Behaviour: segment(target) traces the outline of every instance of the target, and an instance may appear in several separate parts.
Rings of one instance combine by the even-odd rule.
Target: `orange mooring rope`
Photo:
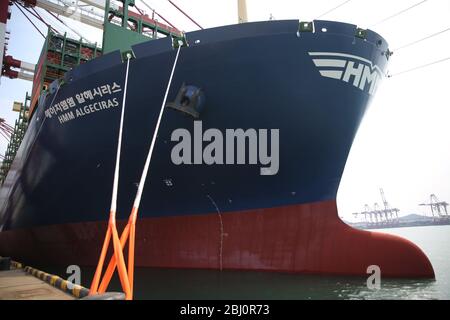
[[[181,47],[181,44],[179,44],[167,87],[150,147],[141,177],[136,196],[129,218],[128,222],[119,239],[116,224],[116,211],[120,156],[122,139],[123,123],[128,78],[129,64],[130,57],[127,57],[127,69],[125,79],[125,85],[119,134],[119,140],[118,145],[111,206],[109,224],[98,264],[90,290],[90,295],[101,293],[105,292],[109,284],[117,265],[119,278],[127,300],[131,300],[133,296],[134,270],[135,229],[138,211],[153,151],[160,125],[164,109]],[[100,279],[107,251],[112,236],[113,242],[114,254],[111,258],[101,282]],[[129,240],[128,255],[128,270],[125,264],[123,253],[127,240]]]
[[[125,82],[121,113],[119,133],[114,176],[113,188],[109,219],[107,231],[104,241],[99,260],[90,289],[90,295],[98,294],[98,288],[104,263],[111,238],[113,242],[114,256],[118,264],[118,268],[119,278],[127,299],[132,299],[132,294],[125,263],[121,244],[118,235],[116,223],[117,196],[118,190],[120,159],[122,140],[123,126],[128,82],[129,66],[131,56],[130,53],[127,57],[127,65],[126,69]]]

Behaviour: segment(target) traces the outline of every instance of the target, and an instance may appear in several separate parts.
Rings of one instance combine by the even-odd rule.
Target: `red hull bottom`
[[[396,236],[353,229],[342,222],[338,216],[335,200],[315,203],[221,214],[138,219],[136,239],[136,265],[143,267],[230,269],[345,275],[367,275],[367,266],[376,265],[380,267],[382,276],[391,277],[419,277],[434,278],[434,272],[430,262],[423,252],[415,245],[409,241]],[[0,254],[28,263],[52,265],[68,265],[75,264],[85,266],[96,265],[107,226],[107,222],[90,222],[50,226],[0,232]]]

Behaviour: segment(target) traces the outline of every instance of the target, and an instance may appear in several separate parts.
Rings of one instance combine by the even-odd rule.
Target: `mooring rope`
[[[120,166],[120,160],[122,140],[124,116],[126,104],[127,89],[131,54],[127,54],[127,62],[125,78],[124,91],[122,103],[119,132],[114,175],[113,187],[108,227],[102,248],[99,260],[90,289],[90,295],[97,294],[97,293],[105,259],[111,238],[112,236],[114,251],[114,256],[117,263],[119,274],[119,278],[127,298],[130,298],[131,293],[131,289],[124,260],[122,246],[118,236],[116,223],[117,198]]]
[[[133,296],[134,268],[135,227],[137,216],[148,171],[165,106],[182,44],[179,43],[176,55],[170,75],[155,129],[153,135],[150,147],[142,173],[135,200],[129,218],[127,225],[123,231],[119,240],[115,221],[117,202],[117,196],[120,156],[122,140],[123,121],[125,106],[129,64],[130,56],[128,56],[123,103],[120,126],[118,146],[113,189],[113,194],[111,203],[110,220],[108,230],[105,239],[100,258],[91,288],[90,294],[104,293],[108,286],[117,265],[120,281],[121,279],[122,288],[125,292],[127,300],[131,300]],[[105,258],[109,243],[110,236],[113,240],[114,250],[114,254],[111,258],[104,276],[99,286],[99,284]],[[129,240],[128,255],[128,269],[125,265],[123,254],[123,249],[128,239]]]
[[[136,211],[139,208],[144,186],[147,176],[156,140],[160,125],[164,110],[174,73],[177,63],[181,47],[181,45],[179,45],[174,62],[170,76],[161,107],[156,126],[153,135],[150,147],[145,164],[143,170],[139,184],[138,189],[134,203],[133,208],[136,208]]]
[[[179,54],[182,46],[179,42],[179,44],[176,55],[171,72],[168,83],[160,110],[156,126],[153,135],[149,151],[144,166],[136,195],[133,206],[130,216],[129,222],[130,226],[129,247],[128,254],[128,277],[130,280],[131,286],[131,290],[133,289],[134,269],[134,258],[135,236],[135,225],[144,187],[146,181],[153,152],[161,122],[165,107],[168,95],[171,85],[174,73],[178,60]]]
[[[121,149],[122,143],[123,129],[124,117],[126,105],[126,101],[128,81],[129,72],[130,56],[127,56],[127,64],[125,77],[124,92],[123,96],[121,114],[119,131],[117,151],[116,156],[116,160],[114,176],[113,187],[112,198],[111,202],[110,211],[115,213],[117,208],[117,201],[118,187],[119,179],[120,165]]]

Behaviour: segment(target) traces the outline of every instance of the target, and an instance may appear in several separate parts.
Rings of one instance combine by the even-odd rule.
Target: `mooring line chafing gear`
[[[114,272],[116,265],[118,269],[119,278],[127,300],[131,300],[133,296],[134,268],[135,228],[138,212],[145,183],[147,176],[152,155],[167,98],[182,45],[179,45],[176,54],[157,122],[153,135],[150,147],[142,173],[135,200],[129,218],[128,222],[119,239],[116,224],[117,195],[119,174],[120,158],[122,138],[124,113],[125,109],[129,66],[130,56],[127,56],[127,66],[125,80],[125,85],[121,116],[119,134],[117,154],[110,214],[110,218],[107,232],[96,271],[94,277],[91,287],[90,294],[105,293]],[[114,254],[111,258],[104,276],[100,284],[100,278],[109,243],[111,237],[113,238]],[[128,269],[125,263],[123,253],[123,248],[129,238],[128,259]]]
[[[131,55],[127,55],[127,64],[126,69],[124,91],[121,112],[116,160],[114,175],[113,187],[108,226],[107,231],[102,248],[99,260],[90,289],[90,295],[97,294],[104,263],[110,240],[112,237],[114,255],[118,264],[118,272],[122,288],[126,295],[127,299],[131,299],[132,295],[129,280],[127,274],[126,267],[123,255],[123,252],[118,235],[116,224],[116,219],[117,199],[121,149],[123,129],[124,116],[126,104],[127,87],[128,83],[129,67]]]

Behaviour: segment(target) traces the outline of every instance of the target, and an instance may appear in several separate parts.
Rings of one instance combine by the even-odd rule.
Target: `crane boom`
[[[66,0],[21,0],[21,2],[28,6],[35,6],[49,11],[56,14],[76,20],[91,26],[99,29],[103,29],[104,16],[100,13],[93,10],[89,10],[84,7],[87,6],[91,6],[103,10],[105,1],[99,0],[84,0],[76,2],[75,5],[70,1]]]

